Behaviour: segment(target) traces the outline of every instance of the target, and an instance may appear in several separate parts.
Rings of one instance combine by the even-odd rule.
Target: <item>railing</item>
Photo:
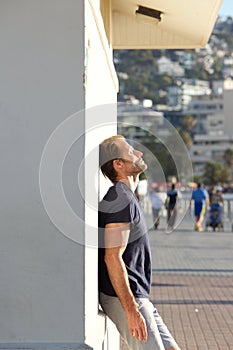
[[[233,194],[224,194],[223,197],[223,216],[224,230],[227,231],[232,231],[233,233]],[[146,215],[149,224],[152,225],[152,215],[151,200],[149,195],[147,194],[141,198],[141,202],[143,209],[143,210]],[[184,216],[188,209],[189,211],[191,194],[182,194],[182,196],[179,200],[179,204],[178,205],[180,213],[180,216]],[[162,217],[166,217],[166,209],[164,208],[163,207],[161,215]],[[191,213],[193,213],[193,204],[192,202],[191,209]]]
[[[233,194],[224,194],[223,197],[223,219],[224,221],[228,221],[231,223],[232,223],[233,215]],[[185,210],[188,208],[190,200],[191,194],[187,195],[187,194],[183,195],[182,194],[181,203],[181,207]]]
[[[224,195],[223,196],[224,200],[223,205],[223,209],[225,221],[226,219],[231,223],[232,223],[233,215],[233,195],[231,194],[226,194]]]

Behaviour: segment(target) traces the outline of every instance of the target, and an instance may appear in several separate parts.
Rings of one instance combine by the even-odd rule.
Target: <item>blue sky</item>
[[[223,0],[222,6],[221,7],[219,13],[220,16],[229,16],[233,17],[233,0]]]

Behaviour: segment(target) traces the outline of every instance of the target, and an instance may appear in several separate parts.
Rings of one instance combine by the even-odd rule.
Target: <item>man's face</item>
[[[147,169],[147,166],[143,159],[142,160],[143,153],[137,150],[136,150],[125,141],[120,141],[118,145],[119,148],[121,152],[121,156],[124,161],[127,174],[128,175],[137,175],[141,173]]]

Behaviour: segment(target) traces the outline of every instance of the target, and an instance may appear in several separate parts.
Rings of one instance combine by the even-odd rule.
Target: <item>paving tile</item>
[[[176,339],[182,350],[229,350],[233,348],[233,232],[203,232],[199,233],[192,231],[190,223],[184,220],[174,232],[168,235],[163,228],[149,232],[152,249],[153,271],[153,280],[150,298],[156,306],[168,327]],[[126,345],[122,342],[121,350],[127,350]]]

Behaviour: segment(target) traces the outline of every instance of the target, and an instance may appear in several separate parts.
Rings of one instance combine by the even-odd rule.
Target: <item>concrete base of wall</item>
[[[11,343],[7,344],[0,344],[0,350],[50,350],[93,350],[93,348],[85,344],[68,344],[70,343],[65,344],[61,343],[62,344],[46,343],[22,343],[18,344],[12,343],[14,344]]]

